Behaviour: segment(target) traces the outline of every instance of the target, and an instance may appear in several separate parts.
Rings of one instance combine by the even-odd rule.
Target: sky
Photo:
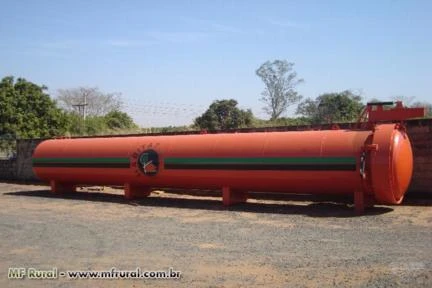
[[[265,85],[254,72],[267,60],[285,59],[295,64],[294,69],[305,82],[296,88],[303,97],[315,98],[323,93],[351,90],[362,95],[366,101],[373,98],[388,100],[398,96],[412,97],[417,101],[432,101],[430,90],[432,75],[432,0],[332,1],[275,1],[269,0],[203,1],[132,1],[0,0],[0,77],[8,76],[23,77],[32,82],[48,86],[51,97],[55,97],[57,90],[83,86],[96,87],[105,92],[120,92],[124,101],[124,109],[143,127],[191,124],[215,99],[237,99],[240,108],[252,109],[255,115],[264,119],[269,118],[262,109],[264,104],[259,100]],[[294,106],[284,116],[296,116]]]

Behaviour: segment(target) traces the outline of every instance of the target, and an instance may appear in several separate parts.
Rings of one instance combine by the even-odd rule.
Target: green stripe
[[[120,157],[116,157],[96,158],[92,157],[90,158],[33,158],[32,161],[34,163],[129,163],[129,158]]]
[[[165,164],[188,164],[192,165],[197,164],[261,164],[331,164],[356,164],[356,157],[280,157],[250,158],[246,157],[242,158],[237,157],[233,158],[220,157],[218,158],[210,158],[206,157],[202,158],[192,158],[174,157],[164,159]]]

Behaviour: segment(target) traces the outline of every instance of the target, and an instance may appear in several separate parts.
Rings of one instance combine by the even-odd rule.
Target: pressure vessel
[[[233,203],[246,201],[248,191],[260,191],[307,194],[354,194],[357,210],[361,211],[368,199],[381,204],[397,204],[401,202],[410,182],[413,166],[412,150],[409,139],[403,127],[398,124],[379,124],[371,129],[273,132],[232,133],[119,137],[53,139],[41,142],[35,149],[32,160],[34,173],[42,180],[50,182],[52,191],[57,192],[73,190],[76,185],[124,185],[127,198],[148,195],[150,190],[154,188],[222,189],[224,203],[228,205]]]

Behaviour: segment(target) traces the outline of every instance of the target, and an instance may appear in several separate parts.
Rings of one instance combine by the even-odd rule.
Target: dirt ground
[[[46,186],[0,183],[0,287],[172,287],[254,287],[432,287],[432,199],[408,198],[402,206],[377,206],[362,216],[355,216],[349,200],[298,196],[287,196],[270,199],[250,200],[246,203],[228,208],[222,207],[220,198],[188,195],[155,191],[149,198],[137,201],[125,201],[119,190],[109,189],[56,196],[51,195]],[[8,280],[8,267],[47,269],[56,267],[60,270],[109,270],[112,266],[126,271],[139,267],[143,270],[163,270],[171,267],[182,272],[182,279],[148,280],[125,279],[115,280],[70,279],[62,278],[54,280]]]

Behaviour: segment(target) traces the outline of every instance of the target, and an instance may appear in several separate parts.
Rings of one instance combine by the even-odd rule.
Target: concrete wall
[[[16,174],[16,160],[0,160],[0,180],[15,180],[17,175]]]
[[[410,138],[413,150],[414,160],[414,168],[413,175],[409,189],[409,193],[423,193],[432,194],[432,119],[426,120],[412,120],[407,122],[407,131]]]
[[[17,143],[16,176],[16,179],[22,181],[38,181],[32,170],[32,155],[34,150],[39,143],[44,140],[38,139],[31,139],[29,140],[18,140]]]

